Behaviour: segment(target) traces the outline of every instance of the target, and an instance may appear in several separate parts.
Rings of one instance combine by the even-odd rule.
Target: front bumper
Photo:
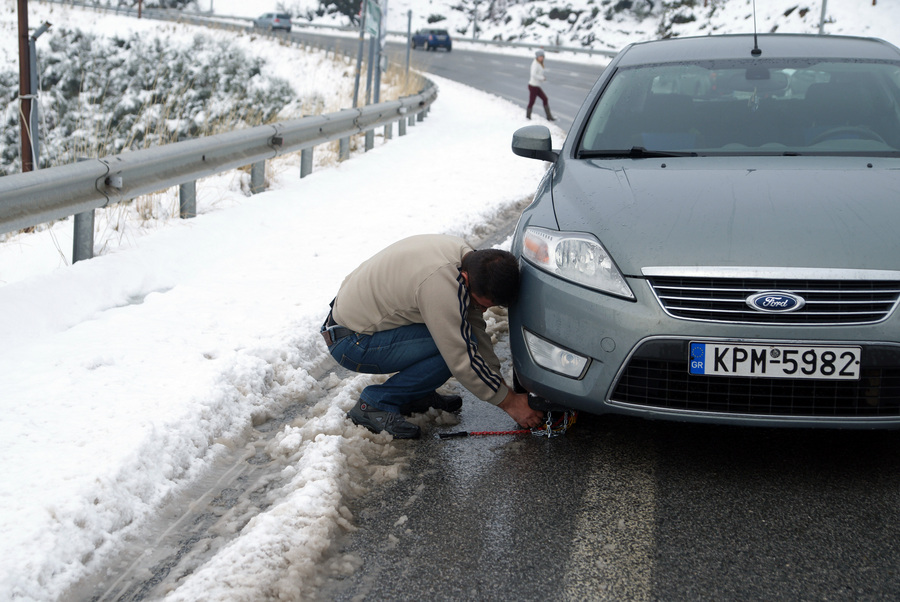
[[[877,324],[845,326],[794,326],[731,324],[677,319],[665,313],[644,279],[628,278],[637,302],[614,298],[555,278],[523,262],[520,302],[510,311],[510,342],[516,378],[526,389],[566,406],[595,414],[618,413],[675,420],[773,426],[863,428],[900,428],[900,321],[896,314]],[[854,381],[698,376],[688,374],[688,349],[690,341],[733,341],[768,344],[850,344],[862,346],[861,379]],[[524,334],[526,330],[557,346],[590,359],[579,378],[563,376],[537,364],[528,350]]]

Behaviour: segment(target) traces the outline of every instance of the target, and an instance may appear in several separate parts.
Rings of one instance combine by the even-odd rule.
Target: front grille
[[[900,299],[900,281],[717,278],[702,277],[653,276],[647,279],[667,313],[678,318],[720,322],[791,325],[862,324],[878,322],[887,318]],[[807,303],[795,312],[765,313],[753,310],[745,302],[750,295],[765,291],[790,292],[803,298]]]
[[[643,345],[631,359],[616,383],[611,401],[653,408],[738,415],[851,418],[900,417],[900,349],[883,346],[863,346],[861,376],[858,381],[840,381],[769,378],[751,378],[691,375],[688,371],[688,341],[653,341]]]

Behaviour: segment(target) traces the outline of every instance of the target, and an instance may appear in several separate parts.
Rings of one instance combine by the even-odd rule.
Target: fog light
[[[548,370],[573,378],[578,378],[582,376],[587,365],[588,358],[575,354],[571,351],[557,346],[525,330],[525,341],[533,361],[540,366]]]

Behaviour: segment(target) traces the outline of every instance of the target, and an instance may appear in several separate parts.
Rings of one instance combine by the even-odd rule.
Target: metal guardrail
[[[254,165],[251,189],[260,189],[264,175],[265,160],[295,151],[310,151],[314,146],[341,139],[341,156],[346,159],[349,137],[354,134],[367,133],[384,124],[388,138],[392,123],[398,121],[400,135],[405,135],[407,119],[412,126],[417,119],[421,121],[437,96],[437,87],[429,81],[426,89],[417,95],[364,107],[255,127],[66,165],[0,177],[0,233],[22,229],[132,199],[140,195],[187,183],[193,184],[197,179],[241,166]],[[311,154],[301,158],[301,178],[312,169]]]

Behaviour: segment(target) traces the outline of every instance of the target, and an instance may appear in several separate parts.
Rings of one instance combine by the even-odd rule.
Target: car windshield
[[[829,154],[899,155],[900,149],[900,65],[888,62],[867,62],[854,60],[786,61],[757,59],[750,61],[712,61],[656,64],[618,69],[601,94],[582,132],[578,149],[579,157],[654,156],[669,153],[676,155]]]

